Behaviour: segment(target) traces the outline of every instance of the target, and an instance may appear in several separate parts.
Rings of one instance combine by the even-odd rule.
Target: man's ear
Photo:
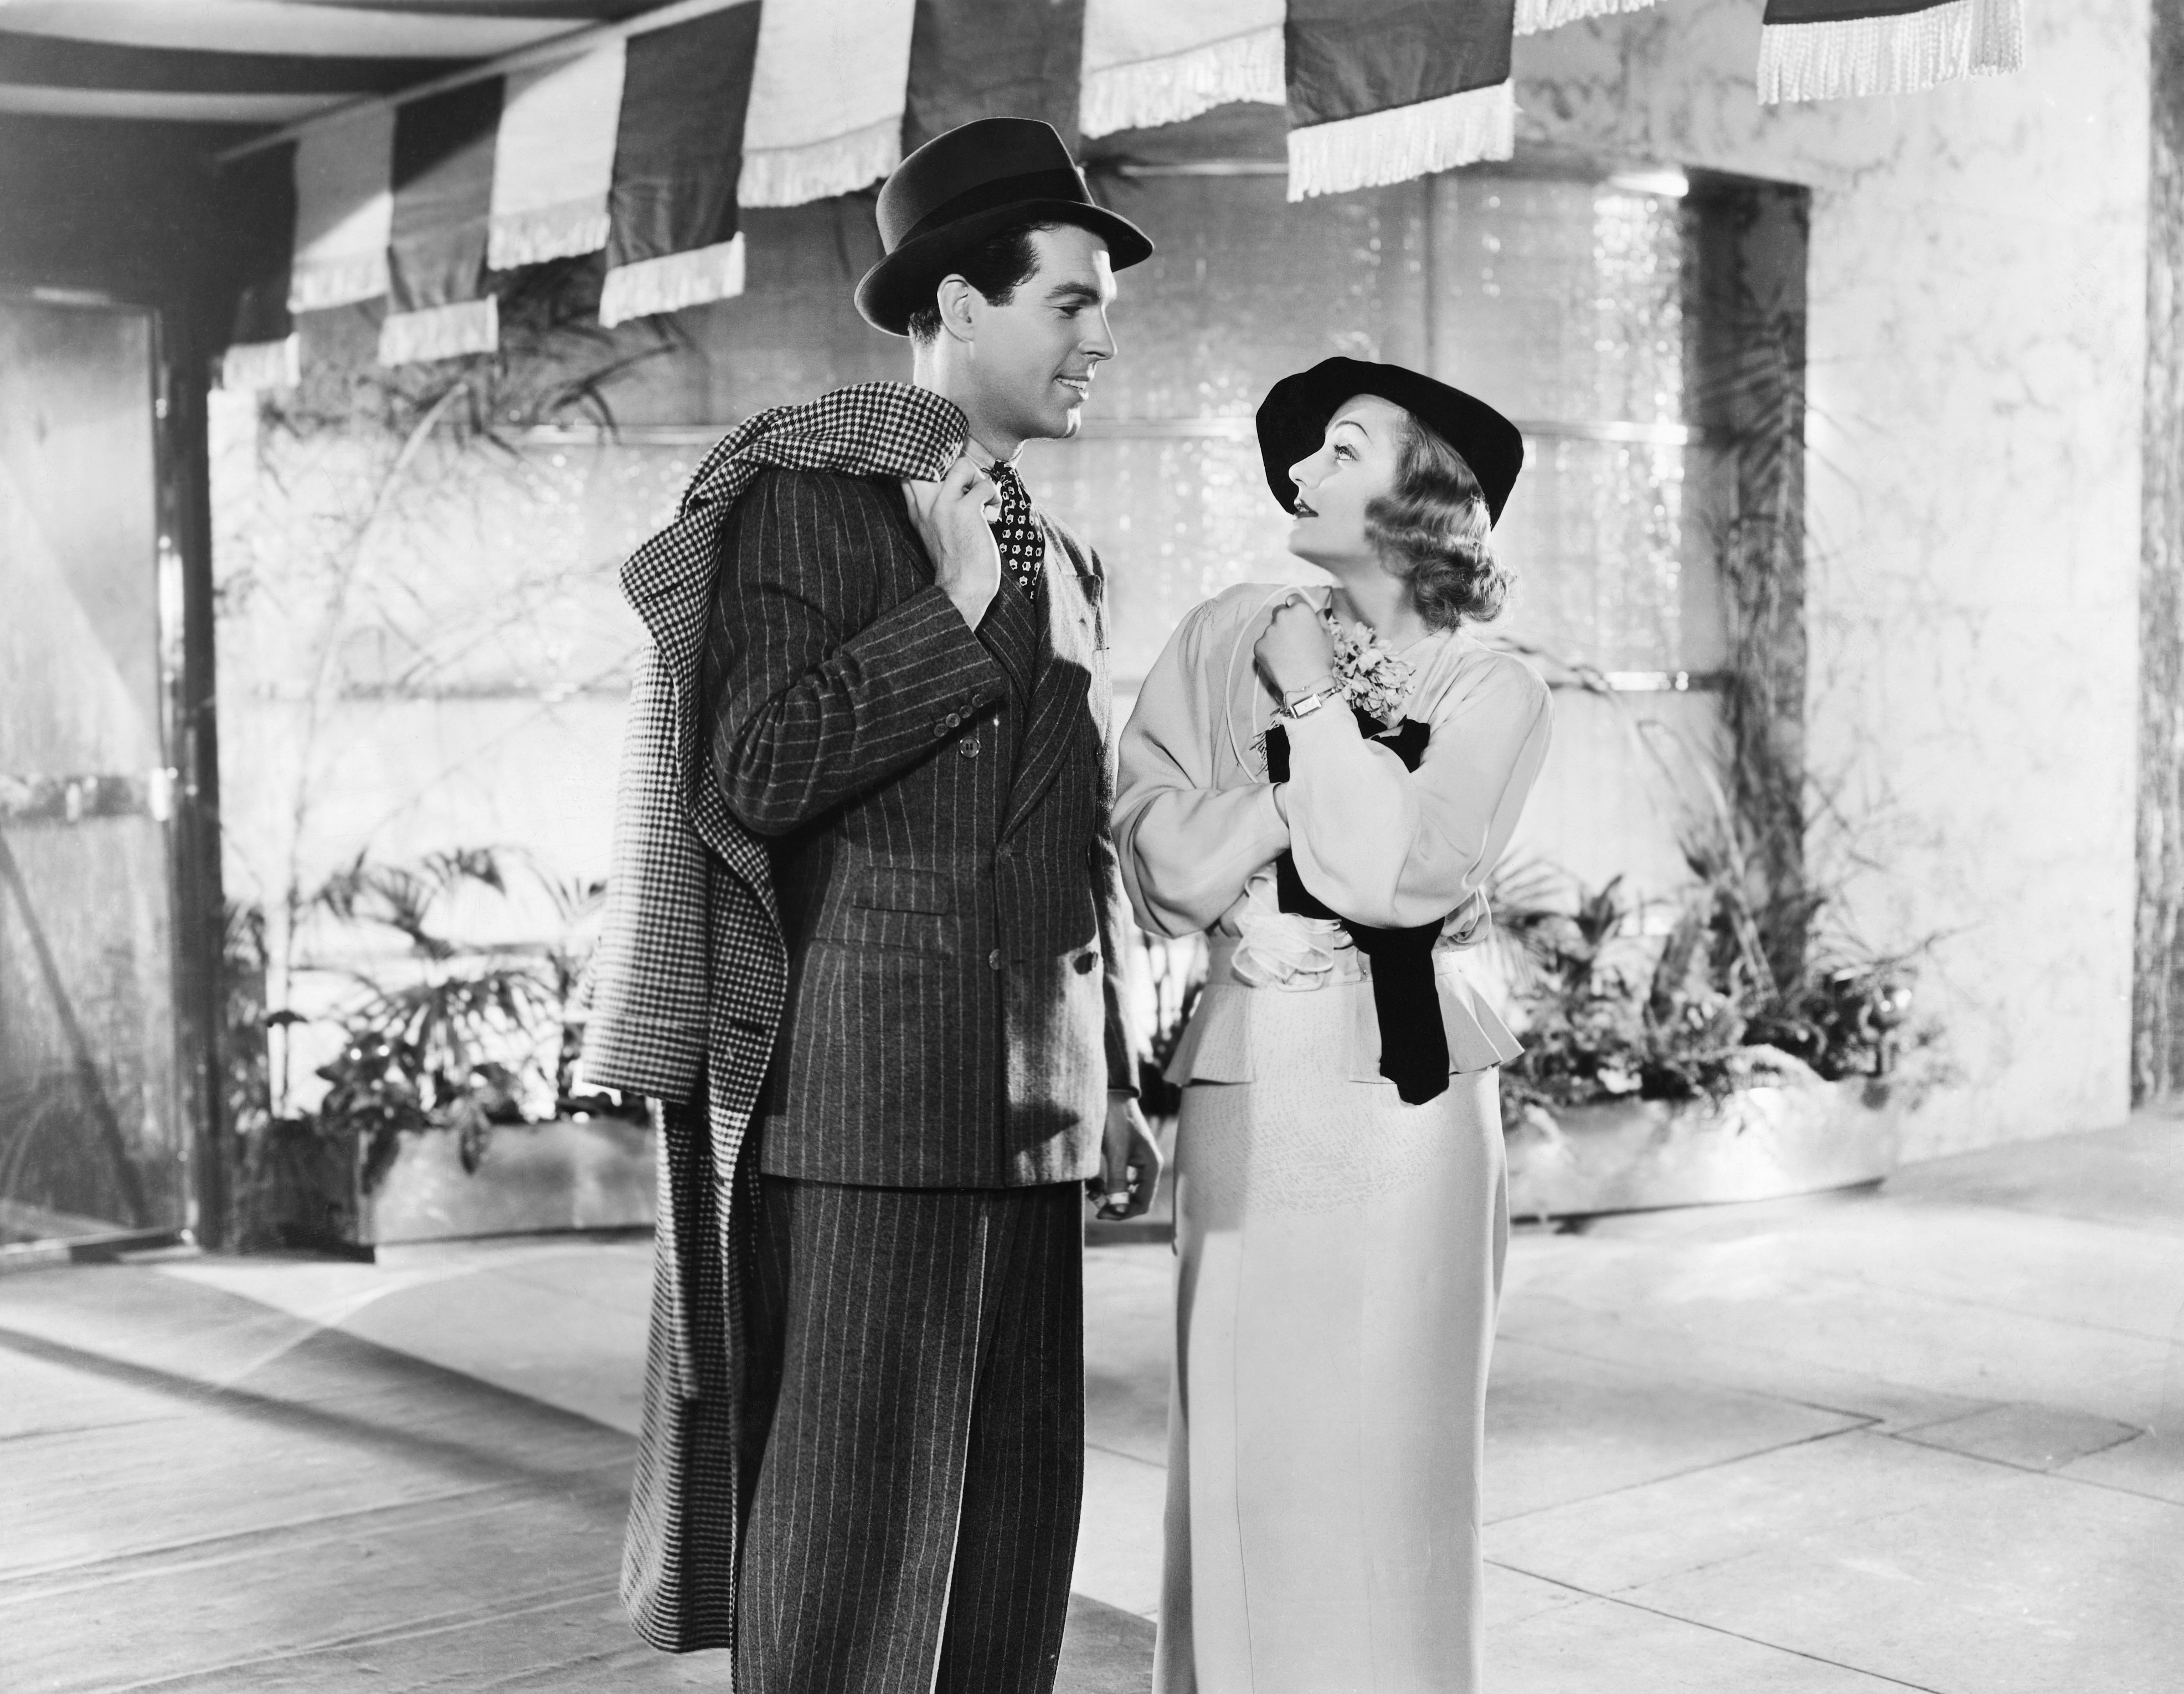
[[[967,343],[976,339],[976,305],[984,304],[975,287],[959,274],[950,274],[938,284],[936,302],[943,332]]]

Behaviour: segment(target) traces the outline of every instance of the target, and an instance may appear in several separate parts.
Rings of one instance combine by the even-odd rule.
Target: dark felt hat
[[[974,120],[934,137],[903,160],[886,181],[878,197],[877,215],[885,256],[859,281],[855,301],[866,320],[891,334],[904,335],[911,313],[933,300],[933,291],[963,253],[1012,223],[1046,221],[1078,225],[1103,237],[1116,270],[1139,263],[1153,251],[1152,242],[1135,225],[1095,203],[1081,173],[1056,130],[1035,120],[999,117]]]
[[[1256,413],[1256,429],[1268,486],[1286,510],[1296,496],[1290,467],[1319,449],[1328,421],[1341,406],[1359,395],[1373,394],[1402,407],[1462,457],[1480,486],[1492,520],[1497,522],[1524,462],[1524,438],[1516,426],[1491,406],[1462,391],[1402,367],[1336,357],[1275,382]]]

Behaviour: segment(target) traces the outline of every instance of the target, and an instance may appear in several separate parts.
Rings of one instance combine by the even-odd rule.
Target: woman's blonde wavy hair
[[[1414,605],[1430,628],[1453,629],[1463,622],[1490,621],[1501,612],[1509,586],[1508,574],[1495,559],[1489,543],[1492,519],[1482,491],[1468,463],[1445,440],[1407,410],[1393,486],[1365,507],[1366,531],[1392,572],[1408,583]]]

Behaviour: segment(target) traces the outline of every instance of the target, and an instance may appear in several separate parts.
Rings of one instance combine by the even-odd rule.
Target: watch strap
[[[1284,696],[1279,715],[1294,721],[1312,714],[1328,704],[1338,692],[1333,683],[1316,688],[1298,691]]]

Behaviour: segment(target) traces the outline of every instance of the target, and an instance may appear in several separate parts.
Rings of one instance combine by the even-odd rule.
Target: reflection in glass
[[[187,1141],[178,1089],[167,842],[156,813],[164,790],[148,320],[129,314],[8,304],[0,313],[0,1243],[179,1228],[187,1222]]]

